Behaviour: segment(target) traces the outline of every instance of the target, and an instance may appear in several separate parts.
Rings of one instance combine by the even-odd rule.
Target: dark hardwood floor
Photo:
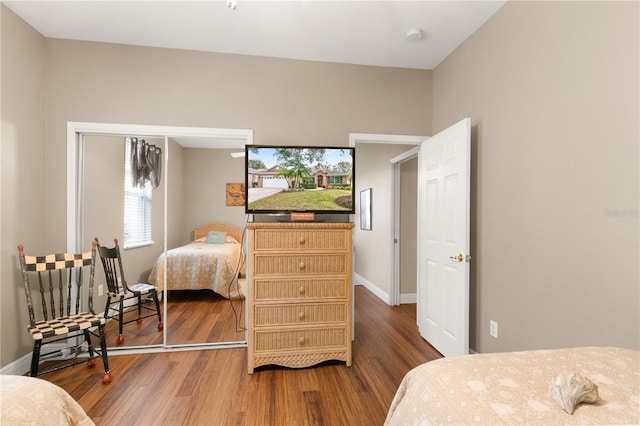
[[[420,364],[440,357],[436,350],[419,336],[416,324],[415,305],[388,306],[362,286],[357,286],[355,294],[355,340],[353,344],[353,365],[348,368],[342,363],[326,363],[316,367],[301,369],[261,367],[252,375],[247,374],[246,348],[112,356],[109,360],[114,382],[106,386],[101,384],[101,363],[94,369],[87,369],[82,365],[41,376],[63,388],[73,396],[97,425],[381,425],[400,381],[410,369]]]

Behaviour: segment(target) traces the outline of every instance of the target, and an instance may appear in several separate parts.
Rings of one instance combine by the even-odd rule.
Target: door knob
[[[463,262],[464,258],[463,254],[459,253],[459,254],[455,256],[451,256],[449,257],[450,259],[455,260],[459,262]]]

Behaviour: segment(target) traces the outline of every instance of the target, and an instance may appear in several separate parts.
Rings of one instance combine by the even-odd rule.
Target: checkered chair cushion
[[[153,286],[145,283],[140,283],[134,285],[128,286],[129,292],[123,293],[117,293],[109,292],[110,297],[112,302],[120,301],[118,300],[122,299],[128,299],[136,297],[139,295],[146,295],[157,289]]]
[[[51,337],[64,335],[76,331],[83,330],[105,324],[105,319],[94,314],[88,313],[81,313],[65,317],[37,322],[34,327],[29,327],[29,332],[34,340],[40,340]]]

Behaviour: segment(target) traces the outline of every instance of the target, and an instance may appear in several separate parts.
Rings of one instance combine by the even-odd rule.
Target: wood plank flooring
[[[167,306],[167,317],[162,319],[167,330],[167,345],[174,345],[221,342],[235,342],[244,340],[244,332],[246,304],[244,300],[229,300],[209,290],[170,291]],[[132,321],[124,325],[125,340],[124,344],[117,344],[118,330],[118,324],[117,319],[110,320],[106,326],[107,346],[112,347],[158,345],[162,344],[163,333],[157,329],[157,318],[153,315],[145,319],[140,323],[136,323],[137,313],[136,306],[131,306],[124,314],[125,321]],[[142,311],[146,315],[155,312],[155,304],[147,303],[153,310]],[[163,306],[161,301],[161,311]]]
[[[74,397],[97,425],[381,425],[400,381],[410,369],[424,362],[439,358],[440,354],[418,335],[415,316],[415,305],[388,306],[362,286],[357,286],[355,294],[355,340],[353,344],[353,366],[348,368],[342,363],[325,363],[320,366],[302,369],[290,369],[275,367],[261,367],[252,375],[247,374],[246,348],[112,356],[109,360],[114,382],[106,386],[101,384],[101,363],[94,369],[90,370],[81,365],[40,377],[62,387]]]

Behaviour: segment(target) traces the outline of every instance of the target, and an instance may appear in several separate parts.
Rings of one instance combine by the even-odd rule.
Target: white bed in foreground
[[[40,426],[49,425],[95,425],[77,402],[63,389],[45,380],[24,376],[0,375],[0,424],[13,426],[26,425],[36,425]]]
[[[423,364],[408,372],[399,387],[390,407],[385,425],[463,424],[467,425],[532,424],[640,424],[640,352],[627,349],[603,347],[579,348],[471,355],[449,359],[445,358]],[[558,374],[570,374],[579,373],[593,381],[597,385],[600,399],[596,404],[581,404],[572,415],[565,412],[549,395],[549,386],[553,377]]]

